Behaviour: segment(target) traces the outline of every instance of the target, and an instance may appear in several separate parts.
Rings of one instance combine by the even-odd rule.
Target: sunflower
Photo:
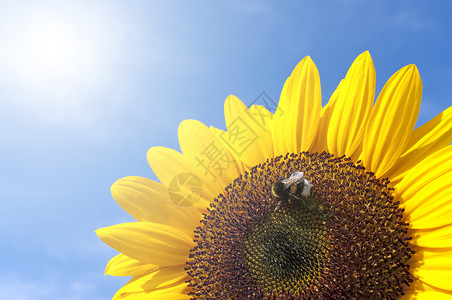
[[[409,65],[399,70],[388,80],[374,104],[375,88],[375,71],[370,54],[365,52],[358,56],[326,105],[321,107],[321,91],[318,70],[310,57],[305,57],[296,67],[284,85],[276,111],[272,113],[262,106],[254,105],[248,109],[237,97],[229,96],[225,103],[226,132],[193,120],[182,121],[178,131],[181,152],[161,147],[150,148],[147,159],[160,182],[138,177],[123,177],[112,185],[112,195],[119,205],[138,221],[97,229],[100,239],[121,253],[109,260],[105,274],[134,277],[114,295],[113,299],[346,299],[358,298],[452,299],[452,106],[427,123],[415,129],[422,93],[422,83],[416,65]]]

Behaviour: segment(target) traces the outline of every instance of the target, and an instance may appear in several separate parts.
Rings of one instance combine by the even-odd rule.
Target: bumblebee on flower
[[[237,97],[229,96],[225,104],[226,131],[206,126],[194,120],[183,121],[178,129],[182,153],[163,147],[150,148],[147,160],[161,182],[138,177],[128,177],[118,180],[112,187],[113,198],[138,221],[99,229],[97,233],[101,239],[121,253],[110,260],[105,273],[120,276],[135,276],[115,295],[113,299],[260,299],[363,298],[373,295],[378,299],[452,297],[452,179],[452,108],[448,108],[428,123],[414,129],[421,102],[422,83],[417,69],[413,64],[402,68],[389,79],[374,104],[375,88],[375,70],[369,53],[365,52],[358,56],[326,105],[322,108],[319,74],[313,61],[308,56],[298,64],[284,85],[278,107],[284,114],[273,115],[262,106],[246,107]],[[178,207],[168,198],[168,185],[172,178],[183,173],[193,174],[202,182],[203,192],[200,200],[189,207]],[[228,162],[214,180],[196,161],[207,147],[213,145],[227,158]],[[239,142],[224,138],[236,124],[237,117],[251,128],[247,141],[254,140],[238,153]],[[252,118],[256,112],[269,117],[258,123]]]

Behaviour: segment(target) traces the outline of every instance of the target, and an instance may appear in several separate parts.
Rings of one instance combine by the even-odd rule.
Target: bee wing
[[[287,178],[280,181],[284,184],[284,189],[286,189],[294,185],[296,185],[304,181],[304,176],[303,172],[294,172]]]
[[[304,186],[303,190],[301,194],[304,196],[308,196],[310,195],[310,191],[312,186],[310,182],[308,180],[304,179]]]

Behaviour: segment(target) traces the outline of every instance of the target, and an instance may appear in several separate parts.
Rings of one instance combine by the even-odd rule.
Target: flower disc
[[[276,291],[282,292],[299,290],[311,283],[313,279],[317,277],[325,264],[328,240],[324,217],[315,210],[311,211],[305,209],[305,207],[296,203],[283,206],[258,222],[252,225],[251,230],[245,238],[245,256],[246,266],[249,272],[255,280],[257,285],[269,293]]]
[[[186,270],[191,279],[187,282],[192,289],[190,295],[196,299],[342,299],[374,297],[390,299],[399,297],[411,282],[408,261],[413,253],[408,244],[407,223],[401,221],[403,211],[393,199],[389,182],[378,180],[373,173],[366,172],[362,166],[353,164],[349,158],[332,156],[326,153],[319,154],[303,152],[273,159],[252,168],[250,172],[240,176],[219,195],[206,214],[195,232],[195,246],[191,251]],[[303,172],[305,177],[313,185],[310,196],[291,195],[289,199],[281,203],[272,196],[271,189],[274,183],[299,171]]]

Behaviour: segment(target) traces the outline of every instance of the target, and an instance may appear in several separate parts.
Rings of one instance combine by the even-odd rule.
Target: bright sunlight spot
[[[94,120],[101,104],[95,94],[101,86],[107,85],[113,73],[110,71],[121,48],[118,37],[120,36],[115,19],[110,17],[108,7],[94,4],[88,9],[81,10],[78,6],[55,2],[50,9],[44,9],[38,5],[22,6],[9,5],[9,12],[0,22],[0,84],[14,101],[9,101],[6,105],[43,122],[59,122],[80,128],[84,126],[89,128],[90,120]]]
[[[19,24],[13,21],[9,28],[13,29],[8,32],[8,42],[3,48],[2,52],[6,52],[3,56],[3,63],[12,75],[23,84],[29,84],[33,86],[39,86],[46,85],[55,79],[71,79],[82,62],[82,44],[86,42],[73,24],[56,19],[45,19],[39,18],[25,20],[26,22]]]
[[[108,37],[110,22],[106,17],[96,17],[95,12],[72,11],[68,7],[66,11],[56,11],[52,12],[35,10],[21,11],[11,15],[9,19],[0,21],[4,28],[0,35],[5,43],[0,48],[0,72],[9,74],[6,79],[20,85],[48,89],[62,88],[69,89],[79,85],[92,84],[92,79],[99,78],[99,72],[103,71],[108,59],[105,53],[111,54],[111,49],[117,48]]]
[[[74,31],[69,28],[65,28],[64,24],[44,24],[38,28],[30,30],[28,38],[24,41],[31,46],[27,51],[28,59],[32,66],[50,71],[59,72],[68,70],[74,67],[80,45],[80,39]]]

